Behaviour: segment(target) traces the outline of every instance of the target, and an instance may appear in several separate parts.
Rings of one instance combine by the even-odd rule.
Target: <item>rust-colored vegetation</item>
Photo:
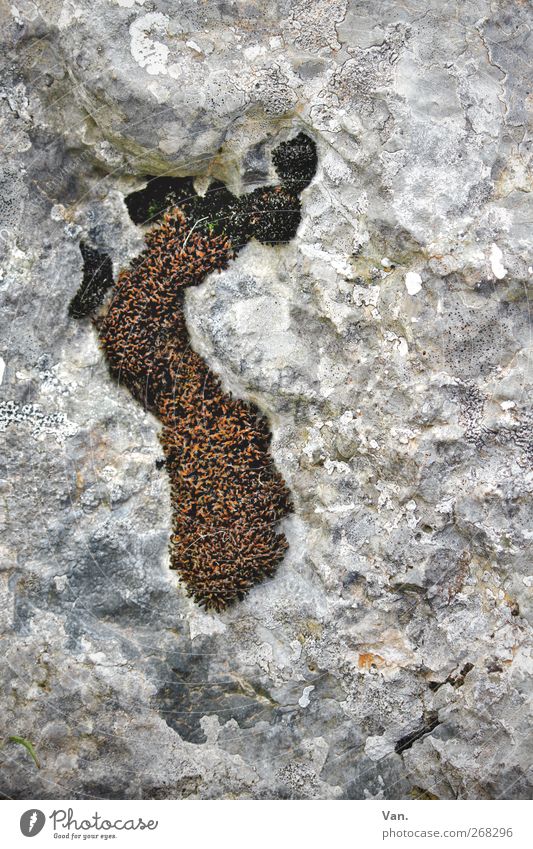
[[[146,248],[119,276],[106,312],[94,320],[112,375],[163,422],[160,436],[171,485],[173,524],[170,546],[171,567],[179,572],[190,594],[204,607],[221,610],[236,599],[241,599],[254,584],[273,573],[288,545],[276,524],[291,510],[290,495],[269,454],[270,436],[266,421],[254,405],[225,394],[217,377],[191,348],[183,310],[184,288],[201,282],[207,274],[224,269],[241,247],[253,237],[270,244],[287,241],[295,234],[300,218],[299,192],[310,182],[316,167],[315,145],[302,134],[276,148],[273,158],[282,185],[259,189],[241,198],[233,197],[222,183],[213,183],[204,198],[193,194],[191,181],[177,180],[169,195],[170,209],[160,196],[158,207],[150,209],[149,188],[129,197],[129,209],[159,221],[146,235]],[[161,196],[161,179],[156,183]]]

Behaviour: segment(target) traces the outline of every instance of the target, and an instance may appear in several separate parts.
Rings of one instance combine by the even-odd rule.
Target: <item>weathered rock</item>
[[[19,797],[204,797],[400,798],[423,793],[445,798],[519,798],[532,793],[526,726],[531,653],[531,386],[530,355],[532,99],[529,90],[531,5],[473,0],[466,4],[287,0],[264,5],[121,0],[84,6],[56,1],[39,10],[33,3],[1,4],[6,21],[0,115],[6,154],[0,175],[1,341],[4,530],[1,565],[3,734],[31,738],[43,765],[38,771],[22,748],[8,743],[1,752],[3,795]],[[129,219],[123,198],[149,174],[196,175],[199,191],[214,175],[239,193],[273,178],[269,152],[302,129],[317,141],[320,171],[302,197],[302,223],[295,241],[281,248],[248,244],[231,268],[186,295],[190,339],[231,391],[257,403],[271,421],[275,462],[290,486],[297,510],[284,526],[291,547],[277,575],[223,615],[204,615],[186,596],[168,565],[169,496],[156,425],[108,375],[92,326],[71,320],[67,308],[82,279],[80,240],[112,258],[115,272],[142,247],[142,232]]]

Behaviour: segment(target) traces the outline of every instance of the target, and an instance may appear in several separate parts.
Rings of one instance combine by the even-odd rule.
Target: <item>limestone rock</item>
[[[475,0],[463,4],[285,0],[268,4],[123,0],[5,4],[0,127],[5,154],[0,171],[0,222],[2,501],[6,525],[1,541],[3,740],[14,733],[33,741],[43,767],[37,771],[23,748],[7,743],[0,753],[4,793],[12,797],[279,798],[407,798],[423,793],[445,798],[522,798],[531,795],[531,751],[526,728],[531,675],[531,534],[532,450],[530,298],[533,271],[532,186],[531,8],[527,3]],[[67,307],[82,278],[80,240],[112,258],[114,273],[142,248],[142,231],[129,220],[123,198],[152,175],[195,175],[199,189],[216,176],[240,193],[272,179],[270,151],[302,129],[317,141],[318,175],[302,196],[302,224],[289,246],[248,245],[229,269],[186,295],[191,341],[230,390],[257,403],[271,422],[273,455],[291,490],[297,511],[284,525],[290,549],[276,576],[222,615],[205,615],[189,599],[168,566],[169,494],[154,420],[110,379],[91,324],[71,320]]]

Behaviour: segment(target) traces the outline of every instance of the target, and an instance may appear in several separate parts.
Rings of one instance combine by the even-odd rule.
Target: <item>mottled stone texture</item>
[[[268,3],[113,0],[2,3],[4,43],[0,115],[4,154],[0,171],[2,506],[7,526],[1,537],[2,734],[31,738],[43,765],[37,770],[22,747],[9,743],[0,751],[1,793],[14,797],[280,798],[522,798],[532,794],[527,702],[531,659],[532,436],[529,304],[533,276],[531,4],[525,0],[411,1],[283,0]],[[93,328],[68,316],[68,304],[82,281],[81,241],[113,259],[114,273],[142,248],[142,232],[129,220],[123,198],[150,174],[195,175],[199,192],[213,175],[239,194],[273,179],[270,151],[302,129],[317,141],[318,176],[302,196],[302,222],[295,241],[276,248],[250,243],[231,268],[187,294],[186,313],[192,343],[230,390],[256,403],[270,419],[273,457],[291,490],[297,512],[283,526],[291,547],[276,575],[223,615],[205,615],[189,600],[168,565],[169,493],[154,421],[109,377]]]

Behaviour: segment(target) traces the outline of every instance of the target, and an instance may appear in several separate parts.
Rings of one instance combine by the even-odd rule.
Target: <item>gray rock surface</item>
[[[43,766],[37,770],[22,747],[7,742],[0,753],[0,790],[5,797],[286,798],[522,798],[532,795],[530,734],[532,477],[530,296],[533,271],[531,5],[523,0],[368,2],[345,0],[183,3],[176,0],[0,1],[4,23],[0,117],[4,154],[0,170],[2,504],[6,525],[1,537],[2,739],[16,733],[33,741]],[[187,294],[187,314],[193,344],[233,391],[258,403],[272,422],[274,458],[292,490],[297,512],[284,525],[291,547],[276,576],[223,615],[205,615],[188,599],[168,566],[169,496],[155,421],[110,379],[90,323],[70,320],[66,309],[81,280],[80,237],[112,256],[116,271],[141,248],[143,234],[129,220],[122,198],[149,174],[197,175],[200,189],[214,175],[240,193],[272,177],[269,151],[302,128],[316,140],[319,172],[304,196],[299,236],[286,247],[247,246],[228,270]]]

